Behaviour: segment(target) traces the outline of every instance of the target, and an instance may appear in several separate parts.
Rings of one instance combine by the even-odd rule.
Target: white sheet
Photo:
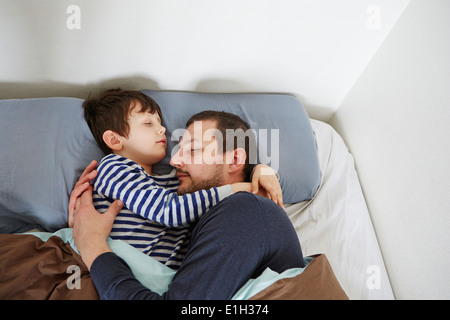
[[[350,299],[393,299],[393,293],[370,217],[359,182],[352,157],[342,139],[331,126],[321,121],[311,120],[316,137],[321,173],[321,184],[314,198],[310,201],[287,206],[287,212],[296,229],[302,246],[303,254],[307,256],[320,253],[326,254],[338,280]]]

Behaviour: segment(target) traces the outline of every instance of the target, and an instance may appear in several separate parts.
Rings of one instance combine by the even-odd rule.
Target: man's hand
[[[265,196],[270,199],[276,203],[284,210],[285,210],[282,197],[282,192],[280,184],[277,176],[274,170],[268,166],[260,164],[255,167],[252,178],[252,184],[251,189],[252,193],[257,194],[266,194]],[[261,187],[264,190],[260,190]]]
[[[90,270],[92,264],[97,257],[103,253],[111,251],[106,241],[108,236],[111,231],[113,224],[115,218],[122,208],[124,203],[119,200],[114,201],[107,211],[102,214],[95,210],[92,198],[92,188],[90,185],[83,194],[74,211],[73,218],[74,223],[73,230],[73,235],[75,244],[81,255],[88,269]]]
[[[76,184],[70,196],[68,208],[68,226],[73,229],[73,216],[77,202],[79,202],[79,198],[83,193],[83,192],[87,190],[90,185],[89,182],[95,178],[97,174],[97,172],[95,169],[97,165],[97,161],[93,160],[86,168],[83,172]]]

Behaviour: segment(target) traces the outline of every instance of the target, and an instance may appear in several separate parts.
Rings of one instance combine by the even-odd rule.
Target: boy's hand
[[[265,192],[269,195],[267,197],[276,203],[284,210],[285,210],[282,197],[282,192],[278,177],[273,169],[266,165],[260,164],[255,167],[252,178],[251,188],[251,192],[255,194],[260,194],[261,192]],[[260,190],[261,187],[264,190]]]
[[[73,216],[74,216],[75,209],[80,196],[87,190],[90,185],[89,182],[95,178],[97,174],[97,172],[95,169],[97,165],[97,161],[93,160],[86,168],[83,172],[76,184],[70,196],[68,208],[68,226],[73,229],[74,220]]]

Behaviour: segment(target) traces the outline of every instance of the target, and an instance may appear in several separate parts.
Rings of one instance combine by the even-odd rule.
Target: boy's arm
[[[112,199],[119,199],[124,202],[125,206],[130,210],[149,220],[171,227],[179,227],[190,223],[196,220],[204,213],[224,198],[239,190],[243,190],[243,186],[234,189],[229,185],[214,188],[207,190],[201,190],[193,193],[180,196],[173,192],[157,185],[153,179],[140,171],[140,168],[131,161],[129,163],[112,157],[104,161],[102,161],[98,167],[98,175],[94,187],[98,193]]]
[[[254,167],[251,175],[252,183],[251,189],[252,193],[262,195],[269,198],[285,210],[283,202],[282,191],[280,183],[280,176],[275,170],[268,166],[263,164],[259,164]]]

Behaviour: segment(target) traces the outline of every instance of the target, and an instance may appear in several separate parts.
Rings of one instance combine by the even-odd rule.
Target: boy
[[[165,176],[153,176],[151,167],[165,157],[166,145],[165,128],[161,125],[162,117],[161,110],[154,100],[139,91],[125,91],[118,89],[105,91],[99,98],[86,100],[83,105],[85,118],[98,144],[107,155],[98,165],[98,174],[94,182],[93,200],[97,211],[104,212],[115,199],[121,199],[125,205],[115,220],[110,238],[123,240],[170,267],[176,269],[181,265],[188,238],[189,224],[197,220],[201,215],[226,197],[237,191],[250,191],[250,183],[240,183],[203,190],[178,196],[176,192],[179,184],[175,171]]]

